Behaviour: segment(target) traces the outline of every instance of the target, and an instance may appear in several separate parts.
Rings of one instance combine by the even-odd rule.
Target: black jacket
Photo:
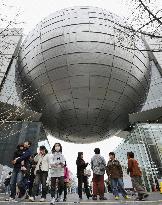
[[[17,149],[14,153],[13,156],[13,160],[16,160],[14,159],[22,156],[24,151],[22,150]],[[21,166],[21,161],[15,161],[17,162],[13,165],[15,169],[16,167],[18,169],[19,168],[20,170]]]
[[[76,160],[77,170],[77,177],[85,175],[84,174],[84,169],[87,167],[88,163],[84,163],[86,162],[82,159],[78,159]]]

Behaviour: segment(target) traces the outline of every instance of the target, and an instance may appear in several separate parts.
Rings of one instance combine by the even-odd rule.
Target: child
[[[33,184],[32,195],[29,199],[31,202],[35,201],[35,197],[39,188],[40,183],[42,186],[42,195],[40,201],[40,202],[44,202],[46,198],[47,190],[46,183],[48,175],[49,165],[48,152],[45,146],[43,145],[39,147],[39,152],[34,158],[34,160],[37,164],[34,172],[35,176],[35,179]]]
[[[56,198],[55,200],[56,188],[56,180],[58,180],[58,188],[59,196],[57,200],[57,201],[62,202],[63,200],[62,193],[64,189],[64,171],[65,161],[66,161],[63,155],[62,154],[62,147],[60,143],[55,143],[52,149],[52,153],[49,158],[49,160],[51,168],[50,172],[51,176],[51,198],[52,196],[51,204],[55,204]]]
[[[142,178],[141,180],[142,173],[139,167],[137,160],[134,159],[134,153],[132,152],[127,152],[128,166],[128,173],[130,173],[131,181],[132,179],[132,184],[133,188],[135,188],[138,193],[138,197],[136,199],[141,201],[142,200],[147,197],[149,196],[146,192],[143,186],[142,185]]]

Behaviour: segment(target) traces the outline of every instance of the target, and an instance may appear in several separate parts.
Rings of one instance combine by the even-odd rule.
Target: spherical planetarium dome
[[[43,20],[31,31],[22,44],[19,54],[16,75],[18,85],[17,89],[21,96],[22,101],[33,110],[42,113],[41,120],[46,130],[54,136],[60,139],[71,142],[80,143],[89,143],[99,141],[111,136],[128,126],[128,114],[134,112],[139,111],[145,100],[148,92],[150,81],[150,70],[148,56],[146,52],[142,51],[145,47],[141,39],[127,27],[127,23],[121,18],[103,9],[92,7],[72,7],[55,12]]]

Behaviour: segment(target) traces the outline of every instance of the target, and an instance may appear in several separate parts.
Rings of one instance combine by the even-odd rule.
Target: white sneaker
[[[35,201],[34,197],[29,197],[29,201],[34,202]]]
[[[9,200],[9,202],[16,202],[15,199],[10,197]]]
[[[63,200],[62,196],[59,196],[58,201],[59,202],[63,202]]]
[[[45,200],[45,198],[41,198],[40,201],[40,202],[44,202]]]
[[[55,199],[54,197],[53,197],[50,203],[52,205],[54,205],[56,200]]]

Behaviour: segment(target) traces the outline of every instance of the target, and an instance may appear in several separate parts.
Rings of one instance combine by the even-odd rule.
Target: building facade
[[[148,191],[152,190],[154,185],[157,184],[158,179],[162,178],[162,128],[162,124],[140,123],[141,124],[136,124],[133,128],[133,129],[121,145],[119,145],[115,151],[116,155],[116,156],[121,163],[125,174],[126,176],[127,170],[127,152],[131,152],[130,151],[134,152],[135,156],[139,163],[139,165],[142,171],[143,176],[142,174],[143,183],[147,189]]]

